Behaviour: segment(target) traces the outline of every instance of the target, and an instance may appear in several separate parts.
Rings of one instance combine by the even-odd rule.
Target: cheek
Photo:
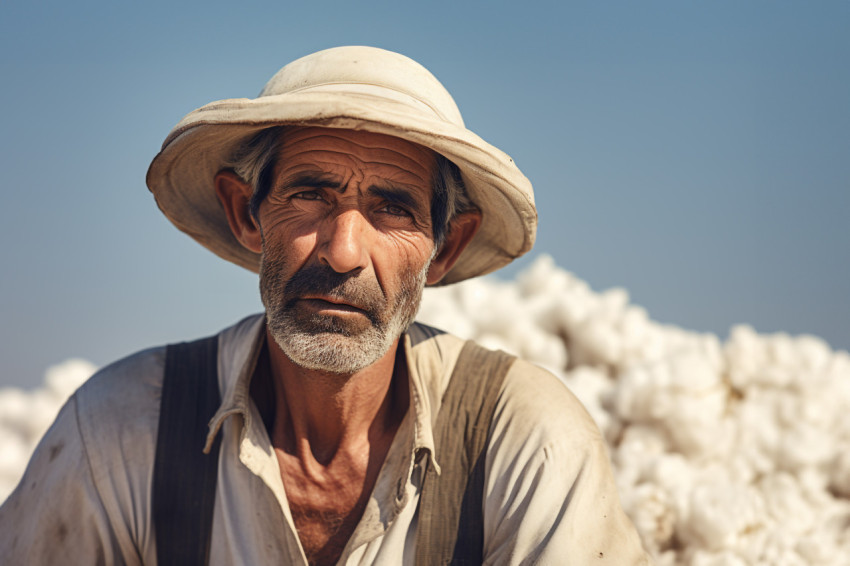
[[[379,280],[386,280],[381,276],[388,276],[395,281],[404,274],[413,273],[417,274],[428,266],[433,255],[434,248],[432,240],[423,234],[410,234],[395,234],[391,237],[383,238],[380,246],[376,246],[376,250],[372,257],[375,270]]]
[[[300,269],[308,262],[316,246],[316,233],[309,231],[300,234],[294,230],[283,230],[280,225],[276,226],[272,223],[267,227],[263,225],[262,236],[263,255],[269,261],[273,261],[278,267],[291,274]]]

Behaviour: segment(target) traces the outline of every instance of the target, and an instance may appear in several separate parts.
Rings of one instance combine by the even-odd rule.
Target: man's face
[[[286,131],[267,197],[260,206],[258,218],[263,238],[260,286],[271,335],[292,361],[307,368],[339,373],[350,373],[369,366],[383,356],[416,315],[434,247],[430,211],[435,158],[430,150],[397,138],[378,134],[337,129],[299,128]]]

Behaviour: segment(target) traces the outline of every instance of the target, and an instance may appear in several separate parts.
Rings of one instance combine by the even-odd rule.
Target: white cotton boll
[[[760,527],[764,522],[764,504],[759,493],[748,485],[710,483],[696,486],[691,495],[689,515],[682,524],[681,533],[687,542],[709,550],[716,550],[733,547],[738,536],[744,534],[749,530]]]
[[[822,375],[812,374],[801,372],[797,386],[790,388],[785,392],[788,403],[782,408],[788,412],[784,417],[796,422],[804,422],[821,429],[829,436],[833,435],[832,428],[843,420],[846,414],[845,406],[841,406],[841,393],[829,382],[824,382]]]
[[[759,477],[751,464],[750,460],[741,453],[736,435],[738,429],[736,424],[731,418],[729,421],[730,429],[728,433],[730,437],[728,448],[722,456],[715,456],[715,458],[720,457],[724,457],[724,465],[729,474],[730,481],[744,484],[751,483]]]
[[[762,479],[758,486],[763,494],[766,510],[771,517],[782,525],[782,530],[791,536],[798,538],[812,527],[815,519],[814,510],[803,495],[801,488],[795,477],[787,473],[776,473]]]
[[[718,390],[708,391],[698,396],[681,395],[677,396],[671,411],[663,421],[673,442],[674,448],[687,456],[694,457],[722,457],[730,452],[733,439],[733,424],[722,415],[726,404],[725,392]]]
[[[664,367],[637,367],[618,377],[617,386],[612,395],[612,402],[614,409],[622,418],[641,423],[654,421],[668,414],[674,400],[666,389],[667,381]]]
[[[676,449],[690,455],[707,452],[726,452],[732,439],[732,425],[723,418],[726,407],[726,390],[711,358],[695,352],[684,352],[664,362],[632,369],[620,377],[617,390],[613,393],[613,402],[618,413],[627,419],[640,422],[657,421],[673,441]]]
[[[497,333],[506,335],[517,321],[527,319],[528,315],[525,311],[517,293],[515,287],[504,285],[472,285],[462,288],[460,297],[465,315],[469,317],[479,332]],[[474,296],[477,303],[474,308],[469,308],[468,295]]]
[[[615,330],[614,326],[609,320],[591,317],[578,325],[570,336],[571,341],[570,348],[570,355],[574,365],[585,365],[596,366],[600,365],[613,366],[619,362],[622,351],[622,339]]]
[[[423,323],[456,335],[465,339],[471,339],[475,334],[476,330],[469,317],[464,315],[459,305],[454,287],[440,287],[438,288],[425,288],[417,320]]]
[[[676,519],[675,512],[670,503],[668,494],[664,490],[653,484],[645,483],[637,486],[624,495],[621,502],[625,511],[629,514],[641,538],[644,547],[653,554],[659,554],[662,549],[669,547],[673,536]]]
[[[549,280],[553,272],[558,270],[551,255],[547,254],[541,254],[532,262],[530,266],[517,276],[516,283],[519,293],[523,296],[533,295],[541,292],[545,292]]]
[[[774,407],[771,401],[776,393],[751,390],[746,393],[743,402],[738,405],[736,412],[737,419],[735,441],[736,445],[735,452],[748,463],[754,474],[764,474],[772,472],[776,467],[776,458],[781,436],[781,431],[776,420]]]
[[[493,281],[482,279],[471,279],[453,287],[454,292],[457,304],[460,310],[466,315],[484,310],[492,310],[492,298],[494,291],[494,287],[497,283]]]
[[[431,311],[421,316],[417,317],[417,321],[452,334],[464,339],[474,339],[477,333],[477,329],[468,318],[458,315],[456,311],[452,311]]]
[[[625,312],[620,322],[620,328],[623,344],[624,353],[626,357],[631,360],[637,360],[644,357],[644,346],[650,333],[650,324],[647,311],[639,307],[629,307]]]
[[[729,374],[732,384],[736,387],[742,389],[749,385],[754,375],[760,371],[765,365],[767,354],[762,340],[752,327],[744,325],[740,325],[732,328],[730,332],[730,337],[724,349]]]
[[[652,464],[645,467],[639,481],[656,485],[668,495],[670,508],[674,511],[677,518],[689,515],[690,495],[699,479],[699,473],[681,454],[673,453],[664,453],[652,458]]]
[[[647,363],[658,362],[669,354],[667,332],[659,325],[651,324],[645,329],[640,349],[634,349],[628,342],[623,345],[626,350],[625,355],[631,361],[643,361]]]
[[[798,371],[802,368],[801,357],[792,339],[788,334],[782,333],[776,333],[765,338],[768,346],[768,355],[771,362],[776,365]]]
[[[834,501],[825,509],[819,509],[817,514],[818,520],[817,528],[800,539],[795,547],[796,552],[811,564],[821,564],[831,566],[846,566],[846,560],[850,553],[850,509],[850,503],[846,500]]]
[[[27,422],[32,415],[30,407],[30,395],[24,391],[16,388],[5,388],[0,390],[0,430],[7,428],[15,431],[19,434],[23,434],[27,427]]]
[[[567,366],[567,351],[561,340],[543,331],[529,320],[521,319],[504,333],[506,341],[514,345],[522,358],[542,366],[548,369],[557,371],[564,370]]]
[[[567,326],[561,317],[556,304],[561,301],[561,295],[549,296],[538,295],[525,298],[523,302],[523,307],[529,321],[532,322],[545,332],[552,335],[562,341],[567,331]]]
[[[671,549],[669,550],[662,551],[657,554],[653,555],[655,562],[655,566],[676,566],[681,563],[677,559],[677,554],[675,550]]]
[[[471,279],[453,287],[457,303],[465,315],[476,315],[483,312],[489,313],[494,310],[494,304],[493,297],[495,293],[496,283],[483,279]]]
[[[838,351],[831,356],[823,370],[822,374],[828,376],[834,387],[840,388],[846,394],[843,398],[850,400],[850,354],[846,351]]]
[[[795,426],[785,430],[780,439],[778,454],[778,462],[781,467],[787,470],[796,471],[806,467],[813,467],[826,464],[832,456],[833,448],[828,434],[806,423],[800,423]]]
[[[567,272],[557,267],[552,257],[547,254],[540,254],[529,267],[517,276],[515,286],[520,295],[526,298],[538,295],[549,297],[557,296],[565,292],[573,284],[574,277]]]
[[[617,470],[617,482],[622,494],[638,483],[641,478],[645,476],[647,467],[657,458],[666,452],[668,443],[660,431],[650,426],[638,425],[631,425],[623,430],[619,445],[615,449],[611,456]]]
[[[597,316],[606,318],[612,320],[618,320],[622,318],[627,306],[629,302],[629,294],[624,288],[612,288],[603,292],[600,296],[601,301],[598,307],[598,311]]]
[[[777,530],[768,534],[765,540],[759,559],[758,564],[766,566],[811,566],[795,551],[796,540],[782,530]]]
[[[699,396],[711,392],[722,385],[722,380],[716,359],[706,353],[711,347],[707,343],[697,350],[683,352],[670,356],[667,361],[670,378],[670,386],[683,394]]]
[[[835,494],[828,491],[828,477],[822,470],[815,468],[805,468],[796,473],[795,477],[800,487],[802,494],[811,507],[820,509],[818,513],[832,507],[838,501],[843,501],[835,498]],[[850,506],[850,501],[845,503]]]
[[[578,286],[574,286],[562,296],[553,301],[553,317],[568,331],[572,331],[589,317],[593,309],[592,293],[589,288]]]
[[[830,349],[827,343],[821,338],[809,335],[798,336],[795,345],[799,353],[802,367],[810,371],[816,372],[821,371],[826,367],[832,356]]]
[[[688,562],[689,566],[749,566],[747,562],[734,553],[729,551],[719,552],[708,552],[701,550],[697,550],[691,557],[690,561]]]
[[[850,499],[850,442],[846,442],[837,445],[834,456],[829,466],[828,475],[829,488],[839,496]]]
[[[816,531],[802,537],[795,546],[794,550],[807,565],[812,566],[846,566],[849,549],[842,550],[836,543],[834,537],[829,534]]]

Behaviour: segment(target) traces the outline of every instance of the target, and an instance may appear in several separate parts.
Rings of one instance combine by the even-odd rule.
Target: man
[[[533,365],[468,348],[461,339],[413,323],[424,286],[455,282],[492,271],[531,249],[537,221],[530,184],[508,157],[467,130],[451,97],[428,71],[404,56],[373,48],[347,46],[311,54],[276,73],[257,99],[219,100],[188,115],[172,131],[148,171],[148,184],[164,214],[179,228],[222,257],[258,273],[265,315],[248,318],[218,335],[209,373],[220,400],[210,421],[166,409],[171,383],[187,383],[186,375],[172,369],[177,355],[161,347],[139,353],[100,371],[71,398],[38,448],[22,481],[0,512],[0,552],[12,563],[68,563],[151,564],[168,560],[165,544],[201,545],[202,560],[214,564],[412,564],[453,559],[458,563],[635,564],[647,561],[634,529],[621,510],[601,437],[585,411],[556,378]],[[208,526],[189,536],[159,509],[180,507],[203,475],[194,472],[167,497],[162,487],[202,456],[199,443],[169,459],[160,457],[160,448],[199,422],[213,462]],[[459,498],[434,504],[459,477]],[[477,434],[485,445],[478,455],[467,438]],[[473,415],[486,414],[482,428]]]

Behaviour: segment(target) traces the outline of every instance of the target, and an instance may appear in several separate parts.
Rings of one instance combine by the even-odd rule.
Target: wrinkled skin
[[[396,138],[343,130],[303,129],[287,133],[274,175],[274,183],[258,214],[262,235],[261,294],[267,313],[269,329],[277,344],[296,363],[306,368],[337,373],[352,373],[376,362],[412,321],[418,309],[430,262],[434,254],[430,214],[431,184],[434,166],[433,154],[423,148]]]

